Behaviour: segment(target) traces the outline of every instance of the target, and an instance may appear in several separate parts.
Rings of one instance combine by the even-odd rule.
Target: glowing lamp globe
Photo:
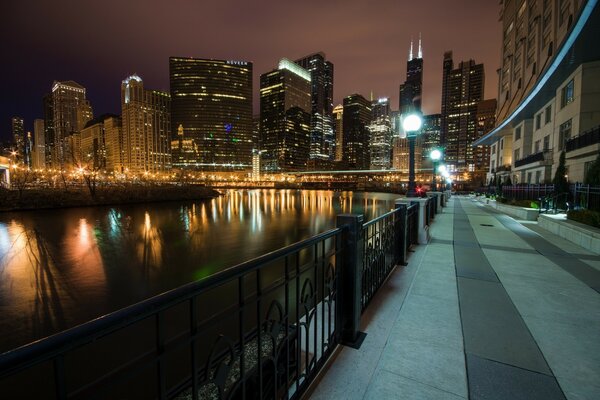
[[[430,158],[434,161],[438,161],[441,157],[441,151],[436,149],[433,149],[430,154]]]
[[[414,114],[410,114],[404,118],[402,123],[403,127],[403,129],[407,132],[413,132],[417,131],[421,128],[422,122],[421,118],[418,115]]]

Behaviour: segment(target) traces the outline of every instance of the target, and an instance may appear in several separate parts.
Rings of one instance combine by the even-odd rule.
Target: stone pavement
[[[600,257],[540,228],[534,223],[517,221],[467,197],[453,197],[431,226],[431,241],[426,245],[417,246],[406,267],[397,268],[372,302],[362,319],[362,330],[368,334],[360,349],[342,348],[310,396],[314,399],[566,399],[572,400],[600,399]]]

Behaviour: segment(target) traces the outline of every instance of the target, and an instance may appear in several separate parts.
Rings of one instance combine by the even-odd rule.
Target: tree
[[[569,192],[569,186],[567,178],[566,161],[566,154],[564,150],[561,153],[559,160],[559,164],[556,171],[552,182],[554,185],[554,191],[558,194],[565,193]]]
[[[585,178],[584,183],[588,185],[592,185],[596,186],[600,185],[600,153],[599,153],[595,161],[593,162],[588,170]]]

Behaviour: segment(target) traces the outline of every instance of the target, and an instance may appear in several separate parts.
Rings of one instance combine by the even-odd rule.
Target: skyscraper
[[[440,147],[441,114],[432,114],[430,115],[426,115],[423,117],[422,140],[422,159],[424,163],[430,164],[430,154],[432,150]]]
[[[24,162],[25,158],[25,139],[24,120],[20,117],[16,116],[11,119],[11,127],[13,140],[15,147],[15,159],[20,162]]]
[[[477,110],[476,114],[477,122],[477,139],[482,137],[494,128],[496,120],[497,100],[495,99],[481,100],[477,105]],[[490,162],[490,146],[486,145],[481,145],[474,148],[474,157],[475,171],[474,178],[485,186],[486,175],[488,171]]]
[[[413,42],[411,41],[407,65],[406,79],[404,83],[400,85],[399,92],[399,107],[400,117],[413,112],[421,112],[422,96],[423,62],[422,42],[419,36],[418,50],[415,57],[413,50]],[[394,168],[404,170],[408,170],[409,158],[409,148],[408,139],[403,135],[394,139]],[[415,147],[415,169],[421,169],[422,139],[420,135],[416,140]]]
[[[34,119],[34,133],[32,153],[32,167],[38,169],[42,169],[46,167],[45,146],[45,128],[43,119]]]
[[[333,100],[334,66],[330,61],[326,61],[324,53],[320,52],[307,56],[295,61],[299,65],[311,73],[311,132],[310,159],[333,160],[335,156],[335,137],[333,127]]]
[[[65,168],[66,165],[71,165],[79,155],[78,143],[78,139],[73,137],[74,134],[78,133],[93,116],[91,106],[88,100],[86,100],[86,89],[79,84],[73,81],[69,81],[61,82],[55,81],[52,88],[52,103],[54,140],[53,153],[53,164],[59,168]]]
[[[369,148],[370,156],[370,169],[389,169],[391,165],[392,142],[391,113],[389,98],[382,98],[372,103],[372,118],[368,127],[370,135],[370,144]]]
[[[279,62],[278,69],[262,74],[260,78],[260,118],[261,150],[263,150],[262,169],[267,172],[294,171],[305,170],[309,158],[310,144],[311,104],[311,74],[303,68],[289,60],[284,58]]]
[[[343,105],[339,104],[333,110],[333,118],[335,131],[336,143],[335,147],[336,151],[335,161],[342,161],[343,155]]]
[[[369,147],[369,135],[368,126],[372,117],[371,110],[372,106],[370,101],[366,99],[360,94],[354,94],[344,98],[343,103],[343,160],[349,168],[353,169],[364,170],[368,169],[370,165],[368,145]]]
[[[52,93],[47,93],[43,98],[43,112],[44,128],[45,150],[45,163],[46,167],[51,167],[53,164],[53,159],[55,159],[54,142],[54,124],[53,97]]]
[[[125,139],[124,141],[121,117],[117,116],[109,116],[103,120],[104,125],[106,156],[106,169],[109,171],[123,172],[125,167]]]
[[[121,95],[123,134],[125,145],[125,165],[131,173],[154,172],[161,172],[171,168],[170,135],[170,97],[168,93],[145,89],[141,78],[135,74],[125,79],[121,85]]]
[[[477,122],[477,107],[484,95],[484,64],[476,64],[474,60],[464,61],[455,70],[451,51],[444,54],[443,69],[441,119],[441,143],[444,148],[444,158],[450,172],[460,174],[468,174],[460,176],[460,180],[469,180],[475,171],[475,159],[472,144],[478,137]]]
[[[233,61],[172,57],[169,61],[171,100],[171,124],[173,164],[175,167],[225,171],[250,169],[252,158],[252,63],[244,61]]]

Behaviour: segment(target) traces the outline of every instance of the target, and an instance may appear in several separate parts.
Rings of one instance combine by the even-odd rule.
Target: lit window
[[[563,88],[561,92],[561,108],[574,101],[574,81],[572,78]]]

